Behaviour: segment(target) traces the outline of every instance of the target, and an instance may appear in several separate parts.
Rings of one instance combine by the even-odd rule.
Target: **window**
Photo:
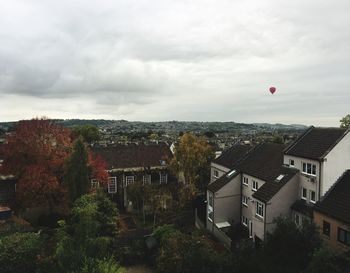
[[[294,221],[297,226],[301,225],[300,224],[300,218],[299,214],[295,213],[294,216]]]
[[[216,170],[213,171],[213,176],[216,178],[220,177],[219,176],[219,172]]]
[[[252,180],[252,189],[253,191],[257,191],[258,187],[258,182],[254,180]]]
[[[316,166],[315,164],[307,163],[303,163],[303,173],[305,173],[311,175],[316,175]]]
[[[247,208],[248,204],[248,197],[244,195],[242,195],[242,204],[246,206]]]
[[[310,190],[310,202],[315,203],[316,203],[316,195],[315,191]]]
[[[99,187],[99,183],[97,179],[92,179],[91,182],[91,188],[94,189],[98,188]]]
[[[212,222],[213,220],[213,194],[212,192],[208,192],[208,220]]]
[[[350,246],[350,232],[347,231],[341,228],[338,228],[338,241],[348,246]]]
[[[134,183],[134,176],[126,176],[125,181],[127,187],[128,185]]]
[[[295,166],[294,160],[290,159],[289,160],[289,166]]]
[[[211,208],[212,206],[213,208],[213,193],[212,192],[208,192],[208,200],[209,198],[208,203]]]
[[[108,193],[116,193],[117,191],[117,181],[116,177],[110,177],[109,176],[108,181],[107,187]]]
[[[259,202],[256,202],[256,215],[262,218],[264,217],[264,204]]]
[[[302,188],[302,194],[301,198],[305,200],[307,200],[307,189],[306,188]]]
[[[160,174],[160,184],[166,184],[167,182],[167,174],[161,173]]]
[[[243,215],[242,216],[242,224],[247,227],[248,225],[248,218]]]
[[[151,175],[147,174],[145,175],[143,175],[143,185],[147,184],[151,184]]]
[[[325,221],[323,221],[323,234],[327,236],[328,237],[330,237],[330,229],[331,227],[329,222]]]
[[[249,186],[248,185],[248,183],[249,181],[247,177],[243,177],[243,185]]]

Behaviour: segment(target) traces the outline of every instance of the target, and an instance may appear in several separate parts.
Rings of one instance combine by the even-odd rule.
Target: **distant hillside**
[[[91,124],[106,129],[110,129],[124,131],[149,131],[147,130],[170,132],[180,131],[205,132],[210,131],[218,133],[223,132],[241,131],[243,132],[268,130],[269,131],[294,131],[303,130],[308,127],[304,125],[294,124],[289,125],[281,124],[257,123],[250,124],[231,122],[208,122],[186,121],[176,121],[154,122],[144,122],[120,120],[109,120],[95,119],[91,120],[73,119],[69,119],[65,120],[61,119],[56,119],[55,122],[67,127],[72,127],[87,124]],[[12,127],[17,122],[0,122],[0,127],[7,129]]]

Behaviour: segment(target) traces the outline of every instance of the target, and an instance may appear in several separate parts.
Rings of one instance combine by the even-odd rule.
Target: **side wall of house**
[[[316,211],[314,211],[314,221],[316,225],[320,228],[320,232],[323,239],[326,244],[331,248],[335,250],[340,252],[349,251],[350,247],[345,245],[342,243],[338,241],[338,227],[350,232],[350,225],[346,224],[328,216]],[[329,237],[323,234],[323,221],[327,221],[330,225],[330,235]]]
[[[291,210],[290,208],[294,202],[298,199],[299,189],[299,172],[293,177],[292,177],[290,181],[281,188],[278,192],[268,203],[266,209],[266,232],[272,232],[275,226],[273,222],[276,217],[282,216],[291,217]]]
[[[241,200],[240,185],[240,174],[233,178],[233,179],[214,194],[213,207],[213,222],[208,219],[208,208],[207,211],[207,229],[211,231],[213,230],[213,224],[214,224],[226,221],[230,222],[235,221],[233,222],[239,224],[240,214],[240,204]],[[207,191],[207,207],[209,203],[209,194]]]
[[[217,192],[215,193],[214,198],[214,205],[215,203],[214,211],[214,215],[215,223],[226,221],[234,221],[235,225],[240,223],[240,210],[241,194],[240,179],[241,175],[239,174]]]
[[[319,162],[315,160],[307,159],[288,155],[284,155],[284,164],[289,165],[289,159],[294,160],[294,168],[297,168],[300,172],[300,181],[298,195],[298,199],[302,199],[302,188],[305,188],[307,191],[307,198],[304,200],[308,203],[312,203],[310,201],[311,197],[310,196],[310,191],[314,191],[316,194],[316,201],[318,201],[320,197],[318,193],[319,193],[320,170],[322,168],[320,162]],[[303,173],[303,169],[302,164],[304,163],[310,163],[316,165],[316,176],[313,176]]]
[[[350,131],[343,138],[326,156],[325,160],[323,163],[323,169],[321,185],[321,196],[323,196],[327,191],[337,180],[343,173],[346,169],[350,169]]]

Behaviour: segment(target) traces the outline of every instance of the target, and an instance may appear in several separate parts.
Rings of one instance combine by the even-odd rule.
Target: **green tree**
[[[67,185],[71,202],[73,202],[82,195],[88,193],[90,186],[89,175],[88,158],[88,154],[84,143],[82,138],[78,138],[74,143],[73,152],[66,162],[65,169],[65,173],[64,180],[66,185]]]
[[[204,240],[199,237],[194,237],[177,231],[175,232],[166,228],[165,232],[162,235],[161,245],[157,256],[156,265],[157,272],[178,273],[210,273],[214,272],[218,273],[223,272],[228,272],[223,270],[224,261],[226,257],[223,253],[219,254],[211,248],[211,246]]]
[[[84,141],[88,143],[90,143],[98,141],[100,139],[100,135],[99,130],[96,126],[88,124],[87,125],[83,125],[74,127],[73,132],[77,135],[83,137]]]
[[[200,188],[201,183],[206,183],[205,179],[209,177],[210,167],[210,161],[214,158],[214,154],[212,149],[205,137],[198,137],[194,135],[189,133],[185,133],[181,138],[179,143],[175,149],[174,156],[170,164],[172,172],[180,178],[180,175],[183,174],[185,185],[183,192],[187,200],[193,200]]]
[[[307,271],[309,273],[330,273],[328,272],[336,273],[340,273],[341,271],[340,267],[338,266],[336,254],[329,249],[325,247],[322,247],[322,248],[315,251],[313,255]]]
[[[319,249],[322,244],[322,240],[319,234],[318,230],[313,222],[307,221],[303,222],[302,228],[298,228],[292,220],[280,217],[275,220],[276,227],[272,234],[267,234],[263,247],[264,264],[266,267],[266,272],[283,273],[289,273],[299,272],[305,269],[310,261],[315,250]]]
[[[93,259],[100,260],[110,256],[115,238],[117,215],[117,210],[111,201],[102,193],[85,195],[75,201],[70,218],[67,222],[61,220],[57,235],[57,245],[55,255],[59,266],[62,272],[73,271],[83,268],[85,259]]]
[[[0,238],[0,272],[3,273],[13,272],[11,273],[35,272],[37,264],[37,258],[41,251],[42,246],[42,241],[39,235],[34,233],[13,233],[13,234],[1,237]]]
[[[350,114],[347,115],[340,120],[340,127],[343,128],[349,128],[350,126]]]

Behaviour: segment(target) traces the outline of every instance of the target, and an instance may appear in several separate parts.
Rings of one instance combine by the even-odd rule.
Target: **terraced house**
[[[134,183],[164,185],[177,182],[176,178],[172,176],[168,169],[168,165],[173,156],[169,148],[166,144],[151,144],[147,145],[143,144],[132,144],[130,145],[120,145],[109,147],[93,147],[92,152],[100,156],[108,163],[108,168],[107,170],[110,175],[107,187],[108,193],[115,196],[121,208],[122,207],[127,208],[131,205],[127,196],[127,186]],[[91,179],[92,187],[98,186],[98,181]]]
[[[320,128],[310,127],[297,140],[287,147],[280,144],[262,144],[252,149],[243,156],[237,153],[236,157],[232,154],[231,162],[237,163],[225,172],[218,179],[213,181],[208,185],[207,200],[207,228],[220,238],[224,237],[225,230],[229,226],[240,225],[248,230],[249,237],[258,243],[265,238],[267,232],[271,232],[274,227],[274,218],[281,216],[293,217],[297,225],[301,225],[304,219],[312,219],[313,206],[332,186],[339,176],[343,174],[346,169],[350,168],[350,135],[348,130],[337,128]],[[212,165],[213,172],[217,169],[217,164]],[[221,196],[231,196],[231,199],[223,198]],[[220,157],[215,161],[221,161]]]

